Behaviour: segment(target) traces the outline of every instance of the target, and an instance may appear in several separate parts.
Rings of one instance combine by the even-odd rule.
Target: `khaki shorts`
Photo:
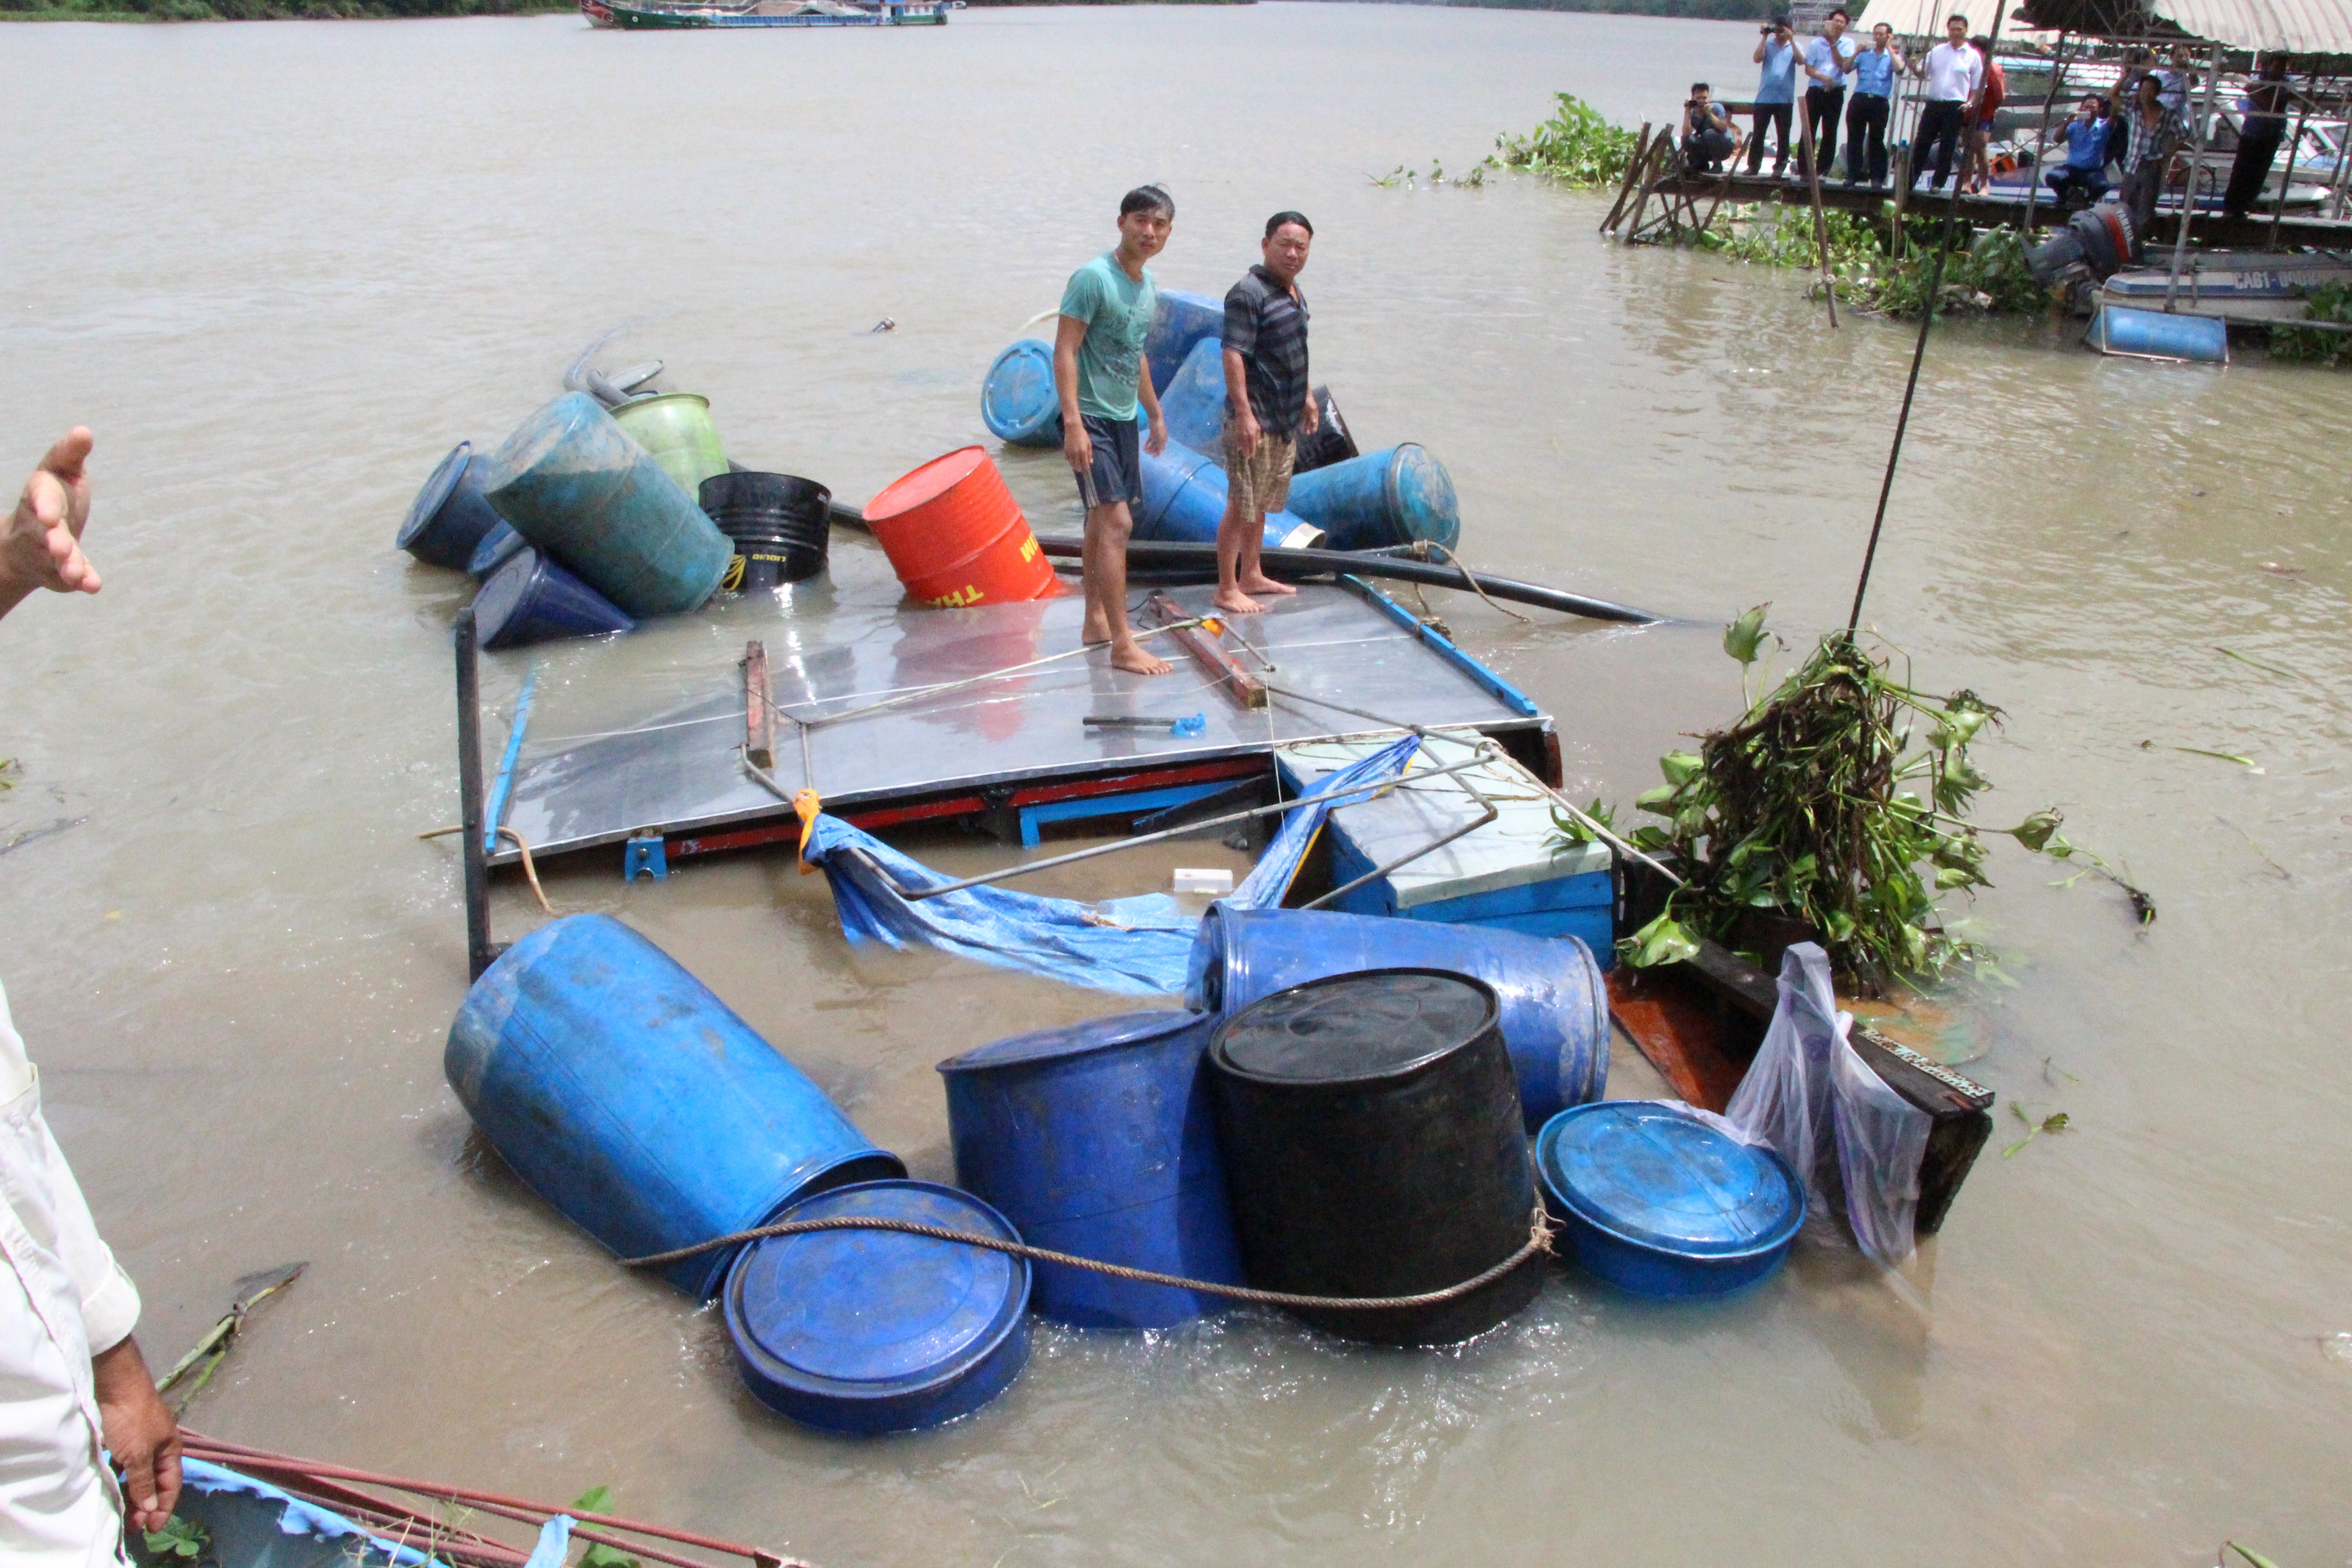
[[[1244,517],[1279,511],[1286,508],[1295,457],[1295,441],[1261,434],[1255,453],[1247,457],[1242,453],[1234,424],[1228,416],[1223,430],[1223,448],[1231,497]]]

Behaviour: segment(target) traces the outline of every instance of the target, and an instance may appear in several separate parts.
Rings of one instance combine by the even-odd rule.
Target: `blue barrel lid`
[[[1113,1015],[1064,1026],[1001,1039],[937,1064],[939,1072],[949,1075],[1068,1058],[1164,1037],[1196,1026],[1206,1015],[1188,1010],[1151,1009]]]
[[[1001,440],[1034,445],[1059,423],[1059,402],[1054,378],[1051,346],[1039,339],[1026,338],[1014,342],[994,359],[982,382],[982,411],[985,426]]]
[[[1459,540],[1460,525],[1458,499],[1449,472],[1438,459],[1417,444],[1404,443],[1395,448],[1385,477],[1393,512],[1409,537],[1401,542],[1429,541],[1451,549]]]
[[[843,1403],[896,1397],[959,1377],[992,1354],[1022,1323],[1031,1289],[1028,1260],[953,1243],[883,1231],[846,1230],[765,1239],[747,1247],[730,1271],[724,1291],[726,1321],[747,1372],[806,1398]],[[856,1215],[915,1221],[1018,1242],[1018,1234],[996,1210],[967,1192],[902,1178],[857,1184],[818,1194],[776,1215],[776,1223]]]
[[[1742,1143],[1677,1101],[1623,1100],[1594,1103],[1565,1110],[1549,1120],[1537,1136],[1537,1163],[1542,1179],[1555,1199],[1598,1226],[1636,1242],[1686,1256],[1711,1257],[1750,1252],[1783,1245],[1803,1222],[1804,1190],[1785,1161],[1767,1145]]]
[[[433,521],[456,489],[472,456],[471,441],[461,441],[442,459],[415,497],[396,536],[396,547],[406,551]]]
[[[1245,1078],[1272,1082],[1334,1084],[1391,1078],[1412,1072],[1454,1052],[1496,1026],[1499,1006],[1496,992],[1478,978],[1438,970],[1391,969],[1337,974],[1276,992],[1235,1014],[1219,1031],[1212,1050],[1222,1064]]]

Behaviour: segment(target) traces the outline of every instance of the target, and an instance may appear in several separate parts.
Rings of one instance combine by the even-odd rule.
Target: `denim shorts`
[[[1091,446],[1092,458],[1088,470],[1075,472],[1081,500],[1088,510],[1122,503],[1135,505],[1142,500],[1139,428],[1132,419],[1119,422],[1087,414],[1081,421]]]

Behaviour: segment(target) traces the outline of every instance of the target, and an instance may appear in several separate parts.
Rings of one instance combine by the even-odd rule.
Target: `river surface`
[[[1741,1300],[1664,1310],[1563,1276],[1504,1331],[1442,1353],[1372,1353],[1251,1314],[1149,1337],[1041,1331],[1027,1375],[976,1419],[911,1439],[836,1442],[771,1419],[736,1385],[719,1318],[613,1266],[486,1154],[440,1076],[442,1040],[466,980],[454,849],[415,836],[456,817],[446,631],[460,587],[390,548],[405,501],[452,441],[494,442],[548,395],[581,342],[625,321],[607,365],[660,354],[751,465],[815,475],[857,500],[927,457],[977,438],[981,370],[1111,233],[1119,192],[1155,178],[1180,204],[1162,280],[1222,292],[1277,207],[1312,216],[1316,363],[1368,445],[1419,439],[1452,467],[1474,562],[1692,617],[1693,627],[1611,631],[1437,597],[1461,637],[1559,718],[1572,788],[1630,802],[1678,736],[1737,711],[1739,684],[1714,627],[1757,602],[1798,649],[1846,615],[1913,334],[1853,313],[1833,331],[1794,277],[1601,241],[1603,200],[1510,175],[1437,188],[1571,89],[1623,122],[1670,119],[1694,76],[1745,92],[1745,26],[1439,8],[1266,4],[1251,8],[964,11],[944,30],[732,37],[598,35],[576,18],[0,29],[10,100],[0,173],[0,449],[16,474],[68,423],[97,427],[99,599],[33,601],[0,629],[0,969],[94,1211],[147,1296],[142,1340],[166,1363],[224,1309],[237,1275],[306,1258],[190,1416],[204,1430],[292,1452],[562,1500],[608,1482],[624,1510],[788,1550],[825,1564],[2203,1563],[2232,1537],[2292,1567],[2352,1560],[2352,1068],[2343,1019],[2352,894],[2350,377],[2242,360],[2227,370],[2098,360],[2041,323],[1956,325],[1933,341],[1866,615],[1931,689],[1973,688],[2009,714],[1980,752],[1989,823],[2046,805],[2159,901],[2142,931],[2114,889],[2000,848],[1993,890],[1958,910],[2015,983],[1969,1005],[1975,1072],[2002,1095],[2001,1126],[1922,1269],[1925,1314],[1822,1253]],[[676,953],[926,1176],[950,1172],[936,1060],[985,1040],[1126,1004],[931,955],[848,954],[820,879],[748,855],[624,889],[604,860],[550,876],[556,907],[614,911]],[[1072,519],[1051,454],[1006,463],[1041,526]],[[491,658],[484,697],[503,713],[530,657]],[[2019,1149],[2011,1105],[2072,1122]],[[541,918],[502,882],[505,935]]]

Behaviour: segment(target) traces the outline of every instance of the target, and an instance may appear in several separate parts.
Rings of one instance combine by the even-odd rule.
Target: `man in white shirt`
[[[1949,176],[1964,123],[1975,109],[1982,86],[1984,58],[1968,41],[1968,19],[1956,14],[1947,21],[1947,41],[1936,46],[1910,68],[1913,74],[1926,79],[1926,99],[1914,139],[1915,159],[1908,174],[1915,184],[1929,145],[1935,148],[1932,188],[1940,191]]]
[[[1853,64],[1858,49],[1843,37],[1850,19],[1843,9],[1830,12],[1821,35],[1807,41],[1802,65],[1809,82],[1805,97],[1805,114],[1822,177],[1826,180],[1836,159],[1839,130],[1846,91],[1845,78]]]
[[[179,1436],[131,1335],[141,1308],[137,1291],[97,1232],[85,1201],[41,1113],[37,1079],[0,992],[0,1561],[14,1568],[98,1568],[123,1563],[124,1489],[129,1490],[129,1523],[142,1531],[161,1529],[173,1512],[180,1486]],[[0,616],[38,589],[96,594],[101,582],[78,545],[89,512],[89,430],[77,427],[55,445],[27,483],[0,536]],[[121,1487],[105,1461],[109,1456],[126,1474]]]

